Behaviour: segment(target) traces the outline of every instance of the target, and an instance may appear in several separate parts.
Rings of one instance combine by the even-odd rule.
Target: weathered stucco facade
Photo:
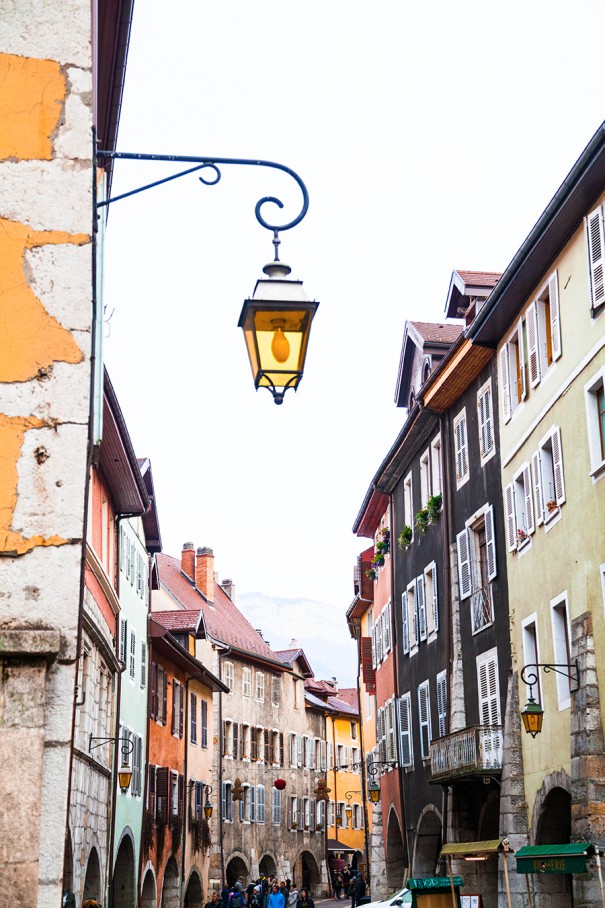
[[[92,125],[91,4],[78,0],[62,3],[16,1],[4,8],[0,30],[0,73],[2,81],[0,152],[0,286],[2,321],[0,336],[0,454],[4,463],[0,479],[0,552],[1,560],[0,641],[4,695],[0,708],[0,761],[20,766],[18,795],[12,774],[4,773],[0,786],[0,893],[10,893],[11,905],[59,904],[61,897],[77,646],[88,435],[91,317]]]

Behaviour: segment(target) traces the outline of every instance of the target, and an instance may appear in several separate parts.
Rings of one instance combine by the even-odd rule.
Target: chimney
[[[336,677],[333,676],[330,683],[331,683],[333,687],[336,694],[338,693],[338,683]]]
[[[294,638],[292,638],[292,639],[289,646],[290,649],[300,649],[300,646],[299,641]]]
[[[214,602],[214,585],[215,581],[214,576],[214,559],[213,550],[208,547],[198,547],[195,558],[195,584],[197,588],[206,598],[210,602]]]
[[[194,544],[191,542],[184,542],[181,557],[181,570],[191,581],[195,581],[195,555]]]
[[[235,596],[235,587],[233,581],[230,579],[224,579],[221,584],[221,587],[231,600],[233,603]]]

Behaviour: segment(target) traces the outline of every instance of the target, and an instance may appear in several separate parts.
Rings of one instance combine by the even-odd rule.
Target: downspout
[[[151,617],[152,560],[150,557],[148,568],[148,616],[146,640],[148,657],[147,662],[147,714],[145,726],[146,730],[145,769],[144,777],[143,800],[142,805],[143,809],[139,851],[139,884],[137,888],[137,908],[141,907],[141,888],[140,884],[144,859],[144,839],[145,815],[147,811],[148,795],[150,743],[151,731],[151,693],[149,681],[153,654],[152,638],[149,632],[149,621]]]
[[[360,720],[359,724],[360,734],[360,749],[362,757],[360,765],[362,790],[361,792],[362,798],[365,834],[364,835],[364,848],[366,860],[366,876],[368,883],[368,887],[371,891],[370,859],[369,854],[369,842],[368,838],[369,832],[368,822],[367,799],[366,797],[367,789],[366,765],[363,756],[365,753],[362,716],[361,707],[360,683],[361,673],[361,654],[360,650],[361,646],[361,628],[358,640],[358,677],[357,694],[359,714]]]
[[[221,869],[221,875],[223,887],[226,885],[226,877],[224,857],[223,828],[222,803],[223,767],[222,751],[223,729],[223,690],[219,691],[219,716],[218,739],[218,786],[217,799],[220,799],[220,809],[218,810],[219,822],[220,857]],[[222,658],[231,652],[230,647],[225,647],[223,652],[218,651],[218,677],[222,682]]]
[[[441,438],[441,448],[443,455],[443,469],[442,484],[445,494],[444,506],[442,512],[442,549],[445,555],[444,562],[446,599],[445,620],[446,642],[446,661],[448,672],[448,699],[446,715],[446,735],[450,730],[450,714],[452,698],[451,694],[452,672],[451,607],[451,572],[449,542],[451,529],[450,524],[452,510],[452,489],[449,481],[451,464],[451,458],[449,444],[450,420],[448,412],[437,414],[440,426]],[[448,805],[450,789],[443,786],[442,793],[442,844],[447,835],[448,821]]]

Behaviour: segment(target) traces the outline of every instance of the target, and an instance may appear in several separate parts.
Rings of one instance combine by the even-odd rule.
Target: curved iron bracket
[[[195,165],[177,173],[122,194],[97,202],[97,209],[107,206],[117,201],[198,171],[210,170],[213,175],[210,179],[201,174],[198,179],[206,185],[216,185],[220,180],[222,175],[218,165],[235,165],[267,167],[285,172],[293,178],[301,190],[303,201],[302,207],[298,215],[290,221],[281,225],[269,223],[260,211],[266,203],[271,203],[281,209],[285,206],[276,196],[265,196],[256,203],[255,210],[256,219],[262,226],[275,234],[290,229],[300,223],[307,213],[309,202],[308,192],[304,183],[298,174],[289,167],[275,162],[256,159],[247,159],[199,156],[163,155],[140,153],[129,153],[104,150],[96,150],[96,165],[103,167],[103,161],[114,160],[126,160],[183,163]]]
[[[371,761],[365,762],[360,761],[351,764],[351,769],[355,770],[360,768],[364,764],[369,775],[372,779],[387,769],[392,769],[398,767],[397,761],[386,761],[375,760]],[[343,766],[341,767],[335,767],[339,770],[347,770],[349,766]]]
[[[120,749],[122,756],[124,759],[130,755],[134,750],[134,741],[126,737],[123,738],[118,736],[114,737],[101,737],[93,736],[91,732],[89,739],[89,753],[106,743],[113,742],[120,742]],[[100,743],[92,745],[92,741],[96,741]]]
[[[530,687],[530,697],[533,697],[533,688],[538,682],[538,676],[537,671],[530,671],[530,669],[536,669],[543,668],[545,672],[553,671],[569,679],[570,685],[574,684],[573,691],[578,690],[580,683],[580,673],[578,659],[573,662],[566,664],[529,664],[524,666],[521,670],[520,675],[521,681]]]

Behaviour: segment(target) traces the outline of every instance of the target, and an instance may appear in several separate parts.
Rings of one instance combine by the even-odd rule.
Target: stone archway
[[[157,897],[156,896],[156,881],[152,868],[148,868],[145,874],[141,892],[141,908],[156,908]]]
[[[568,844],[571,836],[571,794],[566,785],[570,780],[564,772],[555,774],[566,778],[557,779],[566,787],[553,785],[546,779],[537,797],[534,809],[535,837],[535,845]],[[533,875],[535,891],[539,896],[538,904],[552,908],[571,908],[573,904],[573,877],[569,874],[546,874]]]
[[[226,866],[226,880],[228,886],[233,886],[239,876],[242,876],[246,882],[247,880],[249,872],[248,867],[243,857],[236,855],[232,855]]]
[[[387,892],[398,890],[402,887],[405,867],[405,852],[402,834],[396,811],[392,807],[389,814],[387,829],[387,835],[385,851],[386,878]]]
[[[267,877],[270,875],[277,875],[277,869],[275,859],[269,854],[264,854],[259,863],[259,875]]]
[[[163,879],[161,904],[161,908],[180,908],[179,875],[177,863],[175,857],[171,856],[167,863]]]
[[[190,874],[184,898],[184,908],[199,908],[199,906],[203,905],[203,891],[202,882],[198,871],[194,869]]]
[[[72,839],[70,830],[67,827],[64,854],[63,881],[63,888],[64,892],[73,892],[73,854]]]
[[[431,877],[435,875],[442,841],[442,821],[440,813],[434,805],[426,805],[419,817],[415,838],[412,871],[413,877]]]
[[[93,847],[90,853],[87,866],[84,884],[82,903],[88,899],[101,900],[101,879],[100,864],[97,850]]]
[[[302,851],[297,858],[295,866],[295,875],[294,879],[299,889],[306,887],[310,895],[318,892],[321,885],[321,873],[315,857],[310,851]]]
[[[113,902],[114,908],[134,908],[136,901],[135,859],[133,842],[130,830],[124,832],[115,861],[113,879]]]

